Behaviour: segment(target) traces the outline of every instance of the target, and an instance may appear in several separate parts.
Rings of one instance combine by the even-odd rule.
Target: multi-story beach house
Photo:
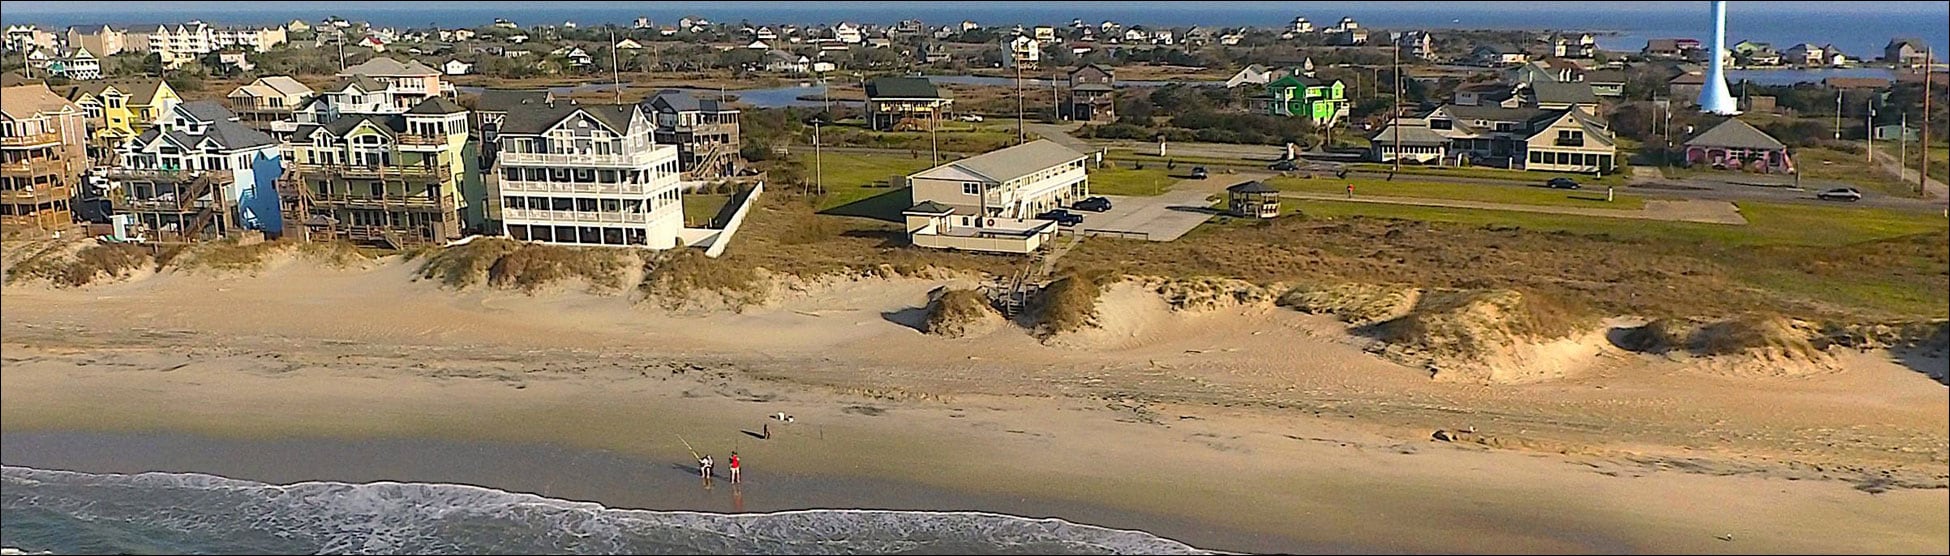
[[[1321,80],[1300,75],[1289,74],[1269,82],[1266,86],[1267,94],[1250,99],[1264,112],[1272,115],[1309,117],[1317,126],[1331,125],[1347,115],[1348,105],[1345,95],[1345,84],[1339,80]]]
[[[25,52],[35,50],[52,49],[56,47],[59,41],[59,36],[33,25],[8,25],[5,31],[5,39],[7,49],[14,52]]]
[[[93,82],[73,85],[62,89],[61,95],[82,109],[87,116],[87,158],[95,166],[117,166],[121,160],[120,148],[123,143],[132,138],[138,133],[134,126],[136,118],[129,106],[129,95],[114,84],[103,82]]]
[[[343,94],[345,86],[358,85],[358,95],[339,94],[333,103],[385,102],[391,104],[392,108],[360,105],[340,112],[365,114],[402,112],[433,96],[452,96],[454,92],[453,84],[442,80],[443,71],[410,59],[404,63],[385,57],[376,57],[363,63],[349,67],[339,72],[337,76],[345,80],[335,85],[335,90]]]
[[[315,94],[311,88],[288,76],[279,75],[259,78],[230,92],[226,97],[229,108],[239,116],[241,122],[248,126],[271,135],[281,142],[288,141],[298,124],[295,113],[300,108],[311,102]]]
[[[166,68],[174,68],[210,53],[228,48],[235,48],[256,52],[266,52],[278,45],[287,42],[287,33],[283,27],[263,27],[218,28],[199,21],[191,21],[173,26],[159,25],[147,33],[148,50],[158,55]]]
[[[109,82],[126,95],[126,103],[132,116],[131,127],[134,133],[139,134],[149,129],[157,122],[169,116],[174,106],[181,103],[182,99],[164,80],[155,78],[135,78],[124,80],[113,80]]]
[[[173,105],[166,117],[122,146],[122,163],[106,173],[118,186],[110,195],[114,212],[132,217],[132,233],[159,241],[195,241],[227,236],[240,229],[260,230],[272,236],[283,231],[275,182],[284,170],[277,143],[268,135],[240,124],[234,115],[213,99]]]
[[[644,103],[644,111],[654,119],[656,144],[677,146],[680,168],[686,179],[700,179],[732,176],[740,160],[740,111],[729,104],[714,98],[699,98],[690,93],[677,90],[663,90]]]
[[[1893,64],[1899,67],[1914,67],[1924,65],[1929,57],[1925,41],[1917,38],[1905,37],[1891,40],[1885,47],[1883,57],[1885,63]]]
[[[1046,211],[1068,205],[1089,195],[1086,155],[1043,139],[940,165],[909,176],[907,180],[915,205],[903,212],[910,241],[917,246],[982,251],[1025,253],[1035,250],[1056,232],[1057,222],[1035,218]]]
[[[97,80],[103,77],[99,59],[86,48],[74,48],[65,55],[50,61],[46,67],[49,75],[58,76],[77,81]]]
[[[505,234],[517,240],[570,245],[626,246],[666,249],[680,247],[684,220],[677,146],[656,143],[654,122],[639,104],[580,104],[559,102],[509,113],[500,131],[499,194]]]
[[[424,98],[407,110],[391,112],[389,103],[343,96],[324,103],[376,110],[361,112],[340,111],[325,119],[302,119],[290,138],[293,171],[285,177],[283,196],[285,209],[313,240],[323,237],[389,245],[393,247],[442,242],[459,238],[470,221],[484,219],[477,204],[469,201],[485,194],[466,185],[467,166],[477,162],[465,154],[469,136],[468,111],[444,97]]]
[[[10,233],[31,231],[41,233],[63,230],[74,224],[72,206],[81,173],[89,164],[84,149],[88,138],[84,111],[38,82],[0,88],[0,228]]]
[[[1070,100],[1065,106],[1064,115],[1070,119],[1082,121],[1111,121],[1116,119],[1113,96],[1115,81],[1114,75],[1108,70],[1095,64],[1086,64],[1070,72],[1069,77]]]
[[[1528,170],[1587,173],[1613,171],[1617,161],[1614,135],[1603,122],[1579,107],[1554,108],[1444,105],[1421,119],[1404,118],[1386,127],[1371,140],[1371,160],[1393,161],[1396,133],[1401,134],[1402,158],[1441,163],[1483,164]],[[1439,143],[1434,136],[1445,139]]]
[[[947,117],[953,101],[941,95],[933,83],[925,78],[911,77],[879,77],[868,81],[866,85],[866,112],[870,128],[879,131],[912,130],[931,130],[939,126]]]

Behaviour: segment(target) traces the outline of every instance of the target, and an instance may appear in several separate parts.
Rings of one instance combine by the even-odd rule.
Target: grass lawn
[[[1828,207],[1747,202],[1736,203],[1749,222],[1746,226],[1580,216],[1479,209],[1459,209],[1335,201],[1285,200],[1282,209],[1301,212],[1310,217],[1365,216],[1409,220],[1452,223],[1605,236],[1622,239],[1727,246],[1837,246],[1942,231],[1947,227],[1942,216],[1877,209]]]
[[[1097,168],[1088,170],[1091,194],[1142,196],[1159,195],[1168,190],[1177,179],[1169,175],[1162,166],[1150,166],[1142,170],[1123,168]]]
[[[1272,163],[1274,159],[1201,157],[1173,155],[1161,158],[1155,154],[1155,150],[1143,152],[1112,148],[1105,158],[1127,164],[1134,162],[1140,162],[1148,168],[1154,165],[1162,167],[1169,161],[1174,161],[1180,165],[1245,166],[1263,169]]]
[[[817,172],[823,172],[825,195],[821,196],[815,205],[815,210],[824,211],[884,194],[904,186],[904,176],[932,167],[931,160],[924,154],[918,158],[902,155],[862,153],[822,153],[819,161],[824,170],[817,170],[811,151],[800,151],[799,155],[809,182],[814,179]]]
[[[1356,196],[1410,197],[1414,198],[1447,199],[1511,204],[1635,210],[1643,209],[1644,198],[1634,195],[1616,194],[1612,202],[1605,202],[1605,192],[1600,188],[1570,191],[1531,187],[1442,183],[1438,182],[1388,181],[1381,179],[1340,179],[1322,178],[1308,179],[1285,177],[1268,179],[1266,183],[1285,191],[1333,194],[1344,194],[1348,185],[1353,183]]]
[[[1940,146],[1934,146],[1929,149],[1929,165],[1927,170],[1929,177],[1941,182],[1950,183],[1950,147]],[[1906,167],[1914,169],[1922,157],[1922,150],[1913,145],[1908,150],[1906,162]]]
[[[732,195],[726,194],[709,194],[685,193],[682,197],[684,218],[686,227],[705,227],[730,199]]]
[[[1422,166],[1404,165],[1399,173],[1411,175],[1448,176],[1456,177],[1505,180],[1540,184],[1557,177],[1569,177],[1586,186],[1595,185],[1624,186],[1629,170],[1624,167],[1599,179],[1590,174],[1532,171],[1484,167]],[[1392,170],[1392,164],[1374,163],[1357,163],[1349,166],[1356,170],[1372,172],[1387,172]]]
[[[1850,153],[1827,149],[1805,148],[1792,150],[1791,154],[1803,179],[1837,181],[1894,196],[1917,197],[1914,185],[1903,183],[1898,177],[1883,170],[1880,165],[1869,165],[1866,153]]]

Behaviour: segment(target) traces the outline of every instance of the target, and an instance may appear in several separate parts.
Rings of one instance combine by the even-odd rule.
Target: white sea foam
[[[775,553],[822,554],[922,552],[1203,554],[1191,546],[1143,532],[991,513],[829,509],[752,514],[633,510],[458,484],[308,482],[278,485],[193,473],[95,474],[5,466],[0,473],[6,487],[0,508],[11,514],[30,511],[96,524],[125,523],[165,549],[184,551],[248,551],[336,553],[466,553],[478,551],[580,553]],[[53,550],[96,551],[113,546],[41,546],[10,540],[30,535],[9,530],[10,544]]]

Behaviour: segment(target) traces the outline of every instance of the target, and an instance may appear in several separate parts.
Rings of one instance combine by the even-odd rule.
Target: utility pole
[[[1026,143],[1026,130],[1024,126],[1023,113],[1024,106],[1023,99],[1023,88],[1021,78],[1021,63],[1019,60],[1015,62],[1015,75],[1018,103],[1018,110],[1017,114],[1019,138],[1019,144]]]
[[[823,167],[820,152],[820,127],[823,121],[824,114],[814,119],[814,125],[815,131],[813,140],[815,153],[816,181],[815,182],[817,191],[822,194],[824,193],[823,182]]]
[[[1873,119],[1875,115],[1874,106],[1875,98],[1872,96],[1868,101],[1867,110],[1865,120],[1865,142],[1867,146],[1867,153],[1868,161],[1871,166],[1875,164],[1873,148]]]
[[[1843,110],[1843,92],[1838,87],[1837,92],[1837,109],[1834,132],[1834,139],[1838,141],[1841,139],[1841,125]]]
[[[621,105],[621,96],[622,88],[620,84],[620,66],[618,61],[620,50],[616,46],[614,28],[612,25],[609,30],[609,39],[612,45],[611,50],[612,65],[613,85],[615,92],[615,101]]]
[[[1931,100],[1930,93],[1932,80],[1930,71],[1933,63],[1933,56],[1930,51],[1925,49],[1924,94],[1922,133],[1919,137],[1919,148],[1920,152],[1918,192],[1923,192],[1928,178],[1927,171],[1928,167],[1929,151],[1927,146],[1931,119],[1930,104]]]
[[[1400,172],[1402,152],[1401,147],[1401,72],[1399,56],[1399,44],[1392,51],[1394,55],[1394,66],[1392,70],[1392,75],[1394,87],[1394,121],[1395,125],[1394,138],[1394,171]]]

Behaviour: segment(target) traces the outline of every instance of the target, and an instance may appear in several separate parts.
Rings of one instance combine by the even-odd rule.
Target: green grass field
[[[904,176],[932,167],[931,159],[924,154],[918,158],[902,155],[858,153],[822,153],[817,170],[812,153],[803,151],[798,154],[809,182],[814,181],[816,175],[823,174],[824,193],[815,205],[816,210],[824,211],[887,193],[892,190],[904,187]]]
[[[1089,170],[1090,189],[1093,194],[1143,196],[1157,195],[1166,192],[1178,178],[1171,177],[1166,170],[1159,166],[1140,170],[1125,168],[1094,168]]]
[[[1749,224],[1745,226],[1565,215],[1494,210],[1441,208],[1337,201],[1284,200],[1282,210],[1299,211],[1311,217],[1360,216],[1518,228],[1550,232],[1567,232],[1635,240],[1695,243],[1734,246],[1836,246],[1941,231],[1947,226],[1943,216],[1887,210],[1742,202],[1737,204]]]
[[[1411,175],[1444,176],[1466,178],[1507,180],[1517,182],[1541,184],[1553,178],[1568,177],[1587,187],[1595,185],[1623,186],[1630,171],[1622,167],[1618,171],[1599,178],[1586,174],[1516,170],[1486,167],[1422,166],[1404,165],[1398,174]],[[1390,172],[1393,168],[1392,164],[1374,163],[1357,163],[1349,166],[1357,170],[1372,172]]]
[[[689,227],[701,227],[707,225],[732,196],[727,194],[709,194],[685,193],[682,197],[685,225]]]
[[[1806,148],[1792,150],[1791,154],[1803,179],[1836,181],[1894,196],[1907,197],[1917,197],[1914,184],[1904,183],[1896,176],[1887,172],[1879,165],[1869,165],[1866,153],[1850,153],[1827,149]]]
[[[1266,183],[1284,191],[1290,191],[1329,194],[1345,194],[1347,185],[1354,184],[1356,196],[1374,196],[1461,200],[1510,204],[1632,210],[1644,208],[1644,198],[1635,195],[1617,194],[1611,202],[1605,202],[1605,193],[1602,188],[1578,190],[1557,190],[1545,188],[1407,181],[1403,180],[1314,178],[1310,179],[1283,177],[1268,179]]]

